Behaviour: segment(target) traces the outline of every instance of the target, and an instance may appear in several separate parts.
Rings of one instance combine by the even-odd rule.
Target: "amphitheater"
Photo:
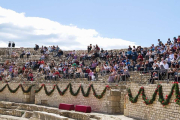
[[[8,82],[4,80],[0,81],[0,119],[5,120],[73,120],[131,120],[135,119],[150,120],[176,120],[180,119],[179,92],[178,83],[168,83],[168,85],[166,81],[154,81],[158,84],[148,84],[147,80],[150,75],[147,74],[143,75],[136,71],[132,71],[134,72],[130,72],[130,78],[125,81],[121,81],[117,83],[108,83],[107,80],[110,75],[101,76],[100,74],[97,81],[88,81],[84,78],[68,79],[63,79],[55,81],[49,81],[44,79],[44,76],[38,75],[35,77],[33,81],[27,81],[27,79],[19,76]],[[90,106],[93,111],[90,113],[86,113],[74,111],[63,110],[58,108],[60,103],[72,104],[76,106],[77,105],[83,105]],[[28,58],[21,58],[13,59],[7,54],[9,50],[8,48],[0,48],[0,63],[4,63],[6,60],[13,61],[19,66],[23,66]],[[39,60],[41,53],[38,51],[36,51],[32,48],[22,48],[31,52],[31,57],[27,60]],[[57,62],[66,58],[62,55],[61,59],[53,57],[53,53],[50,53],[49,60],[53,59]],[[22,49],[20,48],[12,48],[20,53]],[[78,50],[76,54],[81,54],[84,50]],[[89,61],[85,61],[85,64],[89,64]],[[37,74],[37,71],[33,71],[33,74]],[[65,55],[68,51],[64,51]],[[117,50],[113,50],[114,53]],[[162,97],[166,95],[166,98]]]

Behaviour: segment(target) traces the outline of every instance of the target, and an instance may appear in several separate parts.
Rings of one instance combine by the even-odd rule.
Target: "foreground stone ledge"
[[[18,117],[6,115],[0,115],[0,120],[28,120],[30,119]],[[37,119],[36,118],[36,120],[37,120]]]
[[[33,114],[32,118],[28,119],[30,120],[35,118],[43,120],[69,120],[67,119],[69,118],[65,117],[52,113],[42,112],[38,111],[34,111]]]

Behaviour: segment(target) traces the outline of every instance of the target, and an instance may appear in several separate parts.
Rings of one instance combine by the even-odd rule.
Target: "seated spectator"
[[[142,57],[141,53],[139,53],[138,58],[140,61],[143,61],[143,55]]]
[[[89,81],[93,80],[94,82],[95,78],[94,73],[91,69],[88,75],[88,81]]]
[[[33,81],[33,75],[31,71],[28,75],[27,81],[28,80],[29,81]]]
[[[83,51],[81,55],[80,53],[80,61],[85,60],[85,55]]]
[[[81,75],[82,77],[82,70],[80,66],[78,66],[77,70],[76,70],[74,78],[80,78]]]
[[[29,50],[26,54],[27,56],[28,59],[31,54]]]
[[[133,51],[131,55],[132,56],[132,60],[135,61],[136,61],[138,55],[137,54],[134,48]]]
[[[18,75],[18,69],[16,67],[13,72],[13,77],[17,77]]]
[[[17,54],[14,50],[11,55],[12,58],[18,58],[18,52]]]
[[[27,78],[28,76],[28,74],[29,70],[27,68],[24,70],[23,77]]]
[[[148,62],[150,61],[146,60],[145,65],[145,72],[149,72],[147,71],[152,70],[152,64]]]
[[[20,58],[23,58],[24,54],[25,56],[25,51],[23,50],[20,56]]]
[[[62,54],[62,51],[60,50],[59,49],[57,53],[54,57],[58,56],[60,58]]]
[[[134,72],[134,69],[135,65],[133,60],[132,59],[128,67],[129,71],[133,70]]]
[[[166,60],[164,60],[162,66],[163,64],[163,66],[167,71],[169,69],[169,65],[168,65]]]
[[[121,75],[122,81],[126,81],[128,77],[129,79],[130,75],[128,69],[124,68],[123,71],[123,73]]]
[[[153,56],[149,56],[149,62],[151,65],[152,66],[154,62],[153,58],[151,57]]]
[[[94,60],[91,65],[91,70],[94,71],[95,67],[96,69],[97,64]]]
[[[56,78],[61,78],[60,74],[57,69],[53,74],[53,79],[56,80],[58,79]]]
[[[117,74],[115,70],[114,68],[109,76],[108,82],[110,83],[115,82],[116,76],[117,78]]]
[[[150,83],[153,84],[154,84],[154,80],[158,80],[158,73],[157,72],[153,72],[153,73],[150,79]]]
[[[175,77],[174,80],[175,82],[179,82],[180,80],[180,69],[178,70],[174,73]]]
[[[40,60],[44,60],[45,59],[45,55],[43,54],[41,54],[41,56]]]

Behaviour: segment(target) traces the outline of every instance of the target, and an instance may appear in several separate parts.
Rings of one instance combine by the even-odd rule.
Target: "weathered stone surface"
[[[112,83],[113,84],[109,84],[109,86],[115,86],[116,88],[117,89],[113,89],[107,90],[103,97],[104,98],[98,99],[93,95],[92,89],[88,97],[84,97],[80,91],[78,95],[76,96],[72,96],[69,91],[69,90],[62,96],[60,95],[56,89],[54,91],[51,96],[47,96],[45,93],[44,89],[43,89],[39,92],[35,94],[34,90],[39,88],[42,84],[36,84],[32,89],[30,93],[23,93],[21,89],[21,87],[16,93],[12,93],[7,89],[9,88],[5,88],[4,91],[0,92],[0,100],[7,101],[17,102],[22,103],[33,103],[33,99],[35,103],[36,104],[41,105],[45,104],[44,105],[58,108],[60,103],[64,103],[78,105],[84,105],[91,106],[92,110],[93,111],[97,112],[110,113],[108,112],[112,110],[107,110],[112,108],[113,110],[112,106],[120,107],[120,105],[124,103],[120,101],[122,101],[121,98],[121,91],[122,91],[119,87]],[[6,102],[8,103],[2,104],[0,101],[0,107],[3,108],[15,108],[23,110],[34,111],[44,111],[48,110],[44,107],[38,107],[35,105],[31,105],[27,106],[26,104],[10,103]],[[97,84],[93,84],[97,94],[100,95],[106,86],[106,84],[104,83],[99,83]],[[59,83],[58,85],[61,90],[65,89],[69,82],[62,82],[64,83]],[[72,83],[73,90],[75,93],[79,87],[80,83]],[[54,83],[46,83],[47,89],[49,92],[53,87]],[[15,89],[19,84],[20,83],[9,83],[11,89]],[[87,83],[82,83],[84,89],[86,93],[89,86],[89,82]],[[24,83],[23,85],[24,89],[26,89],[32,84],[28,83]],[[1,88],[5,85],[3,82],[1,85],[0,83],[0,88]],[[121,106],[121,110],[119,111],[123,111]],[[118,111],[120,110],[116,110],[116,114]],[[118,105],[117,101],[118,102],[120,103]],[[111,104],[107,103],[111,102]],[[110,106],[110,108],[107,107]]]
[[[180,118],[180,109],[179,105],[178,105],[174,102],[175,98],[175,95],[173,94],[171,99],[170,100],[170,104],[163,107],[159,101],[158,102],[159,97],[157,94],[155,101],[154,100],[153,104],[149,105],[144,104],[144,101],[142,100],[142,96],[140,95],[137,101],[137,103],[132,103],[129,101],[129,97],[126,95],[125,94],[124,101],[125,105],[124,106],[124,115],[126,116],[135,118],[145,120],[179,120]],[[156,84],[151,84],[153,85],[143,85],[145,93],[147,97],[147,99],[151,99],[154,92],[157,86]],[[161,83],[162,85],[164,99],[165,97],[165,96],[169,94],[171,90],[171,88],[173,84],[169,83],[170,84],[165,83]],[[136,84],[131,84],[131,86],[130,86],[133,97],[138,93],[140,86]]]
[[[0,115],[0,120],[29,120],[26,118],[16,117],[14,116],[4,115]]]
[[[52,113],[42,112],[38,111],[34,111],[33,114],[33,118],[37,118],[43,120],[69,120],[67,119],[69,118],[65,117]]]
[[[23,115],[22,117],[24,118],[28,118],[32,117],[33,113],[34,112],[26,111]]]

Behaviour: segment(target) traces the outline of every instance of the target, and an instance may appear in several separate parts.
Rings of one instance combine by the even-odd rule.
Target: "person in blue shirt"
[[[136,61],[137,57],[138,56],[136,51],[134,49],[132,53],[131,52],[132,58],[133,59],[131,60]]]
[[[130,64],[129,58],[128,60],[126,57],[125,64],[127,66],[131,65]]]
[[[128,49],[127,54],[128,59],[131,59],[131,55],[132,53],[131,49]]]

